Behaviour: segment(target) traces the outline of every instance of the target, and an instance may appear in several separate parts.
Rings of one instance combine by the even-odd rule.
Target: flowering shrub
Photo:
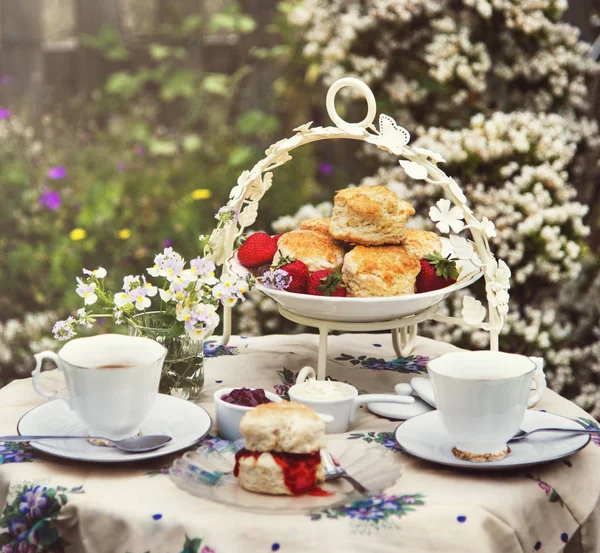
[[[598,129],[590,112],[592,96],[589,82],[599,74],[600,64],[585,56],[590,46],[579,41],[577,29],[560,21],[567,4],[562,0],[544,0],[535,3],[482,0],[389,2],[384,0],[348,1],[305,0],[289,11],[288,19],[304,42],[303,54],[313,74],[319,74],[327,86],[342,76],[354,75],[367,82],[388,113],[414,134],[415,146],[439,152],[447,161],[444,170],[455,178],[465,190],[476,217],[495,222],[494,234],[488,237],[499,258],[505,259],[513,272],[510,309],[501,342],[502,349],[545,356],[551,385],[597,415],[600,411],[598,386],[600,334],[594,314],[600,313],[600,295],[592,284],[597,283],[598,265],[585,242],[589,232],[584,220],[589,208],[577,201],[577,189],[584,190],[594,181],[600,144]],[[411,180],[400,166],[385,167],[388,157],[367,148],[383,165],[375,175],[353,181],[357,184],[384,184],[415,206],[417,214],[408,225],[432,229],[426,215],[441,195],[437,186]],[[428,325],[426,333],[471,348],[487,347],[486,334],[447,326]],[[464,296],[478,290],[455,294],[444,308],[449,316],[460,313]],[[278,232],[299,222],[300,211],[295,218],[280,219],[274,226]],[[440,210],[439,219],[450,223],[452,219]]]

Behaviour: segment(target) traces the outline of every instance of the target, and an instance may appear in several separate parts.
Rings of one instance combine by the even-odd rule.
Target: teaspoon
[[[24,442],[54,439],[74,439],[97,440],[103,440],[113,445],[117,448],[128,453],[140,453],[155,450],[167,444],[172,438],[166,435],[145,435],[118,440],[114,440],[102,437],[82,436],[56,436],[44,435],[28,436],[17,435],[13,436],[0,436],[0,442]]]
[[[600,429],[583,429],[555,428],[539,428],[534,430],[526,431],[521,429],[508,441],[511,442],[518,441],[534,433],[539,432],[557,432],[575,434],[596,434],[600,433]]]

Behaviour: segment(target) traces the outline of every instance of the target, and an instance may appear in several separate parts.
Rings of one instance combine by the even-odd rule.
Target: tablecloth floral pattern
[[[109,466],[61,460],[38,452],[25,443],[0,443],[0,553],[31,553],[83,551],[114,553],[202,553],[339,551],[348,552],[428,551],[437,552],[476,552],[583,551],[587,553],[600,551],[600,438],[569,458],[547,464],[499,473],[459,471],[425,462],[402,453],[392,437],[397,422],[378,417],[363,409],[352,429],[344,435],[327,436],[332,441],[343,440],[348,447],[382,448],[399,465],[400,477],[394,486],[378,496],[313,513],[264,515],[245,513],[189,495],[172,484],[167,471],[178,454],[138,463]],[[213,416],[212,393],[220,387],[244,385],[272,390],[284,397],[302,366],[316,363],[318,336],[304,335],[253,338],[235,337],[226,349],[211,342],[207,352],[205,390],[200,402]],[[447,344],[419,338],[414,356],[397,359],[388,334],[347,334],[330,337],[328,375],[332,379],[350,382],[363,392],[392,392],[395,384],[423,371],[427,359],[455,348]],[[44,401],[32,389],[30,379],[13,382],[0,391],[0,433],[14,433],[19,417]],[[571,417],[587,428],[598,424],[576,406],[550,391],[536,408]],[[43,375],[47,383],[56,388],[62,385],[59,373],[51,370]],[[205,441],[219,441],[215,428]]]

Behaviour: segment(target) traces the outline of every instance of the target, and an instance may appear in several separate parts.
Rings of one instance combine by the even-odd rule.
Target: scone
[[[422,259],[425,255],[429,255],[436,251],[441,253],[442,249],[442,242],[439,236],[432,232],[419,229],[407,229],[406,237],[403,239],[402,245],[409,254],[413,255],[419,259]]]
[[[273,264],[276,265],[282,257],[290,257],[304,262],[311,273],[321,270],[328,269],[332,270],[341,265],[345,252],[343,248],[334,241],[331,237],[320,232],[309,230],[296,230],[284,234],[280,237],[277,244],[278,250],[273,260]]]
[[[342,269],[343,280],[346,285],[346,289],[348,297],[374,297],[397,296],[415,293],[415,282],[421,268],[420,262],[418,258],[408,253],[403,246],[376,246],[370,247],[358,246],[346,254]]]
[[[336,192],[329,231],[334,238],[355,244],[368,245],[401,244],[406,234],[406,220],[415,213],[413,206],[407,202],[399,199],[394,192],[382,186],[375,185],[344,189]]]
[[[240,422],[240,431],[244,439],[245,448],[237,452],[234,473],[243,488],[252,492],[276,495],[297,495],[313,489],[317,483],[324,481],[325,474],[319,451],[324,447],[324,422],[309,408],[299,403],[283,401],[258,406],[245,414]]]
[[[329,227],[331,218],[312,218],[301,222],[299,228],[302,230],[310,230],[323,233],[329,236]]]

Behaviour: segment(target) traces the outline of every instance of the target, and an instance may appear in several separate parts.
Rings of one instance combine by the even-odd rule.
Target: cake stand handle
[[[412,353],[417,333],[417,325],[416,324],[406,327],[392,329],[392,342],[395,353],[398,357],[407,357]]]
[[[319,326],[319,351],[318,355],[317,378],[319,380],[325,380],[326,376],[327,354],[328,342],[328,338],[329,328],[325,326]]]
[[[232,316],[231,318],[232,308],[230,307],[223,307],[223,325],[222,336],[219,345],[226,346],[230,340],[231,334]]]

